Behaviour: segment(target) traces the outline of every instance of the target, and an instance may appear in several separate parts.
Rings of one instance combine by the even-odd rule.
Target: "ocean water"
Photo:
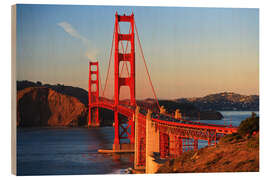
[[[112,149],[114,129],[111,127],[102,127],[98,128],[92,128],[88,129],[84,128],[17,128],[17,175],[67,175],[90,174],[123,174],[126,168],[133,167],[133,155],[128,154],[118,155],[101,154],[96,151],[99,149]],[[247,111],[222,111],[225,120],[202,120],[199,122],[204,122],[216,124],[225,124],[227,125],[231,123],[233,126],[237,126],[245,119],[251,115],[251,112]],[[207,145],[207,141],[199,141],[199,149]]]
[[[101,148],[111,149],[113,142],[113,127],[103,127],[101,128],[89,128],[91,129],[83,128],[18,128],[17,133],[17,175],[67,175],[90,174],[119,174],[124,173],[124,170],[129,167],[133,167],[133,155],[124,154],[122,155],[111,155],[98,153],[97,150]]]
[[[257,113],[255,114],[259,115],[259,111],[218,111],[225,117],[221,120],[201,120],[200,122],[212,123],[213,124],[226,125],[239,126],[241,122],[242,121],[251,116],[252,112]]]

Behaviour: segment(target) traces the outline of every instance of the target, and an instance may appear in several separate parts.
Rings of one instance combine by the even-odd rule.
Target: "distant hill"
[[[219,120],[223,118],[222,114],[220,112],[214,111],[204,110],[200,110],[191,103],[187,102],[178,102],[170,100],[158,100],[160,106],[164,106],[164,109],[165,107],[167,113],[171,114],[175,113],[176,109],[179,109],[183,117],[187,119],[194,120],[200,119],[201,120]],[[146,110],[149,108],[157,112],[159,111],[158,107],[155,100],[153,99],[146,99],[144,100],[138,100],[137,103],[140,107]]]
[[[160,106],[164,106],[167,112],[169,113],[173,113],[177,109],[181,110],[182,112],[193,111],[198,111],[198,107],[197,109],[195,106],[188,102],[178,102],[170,100],[158,100]],[[147,109],[150,108],[155,111],[159,111],[158,108],[156,101],[156,100],[148,98],[143,100],[138,100],[136,101],[139,106]]]
[[[231,92],[221,92],[223,93],[211,94],[203,97],[191,98],[181,98],[176,100],[176,102],[181,103],[190,103],[201,110],[205,110],[209,111],[213,110],[217,111],[224,110],[231,110],[252,111],[258,111],[259,109],[259,96],[257,95],[252,95],[246,96],[248,95],[242,95]]]

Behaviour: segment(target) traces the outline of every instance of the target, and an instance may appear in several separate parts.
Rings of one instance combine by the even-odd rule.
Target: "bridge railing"
[[[196,125],[200,127],[214,127],[214,129],[221,128],[227,128],[235,130],[233,131],[237,130],[237,127],[233,127],[232,125],[221,125],[213,124],[209,123],[195,122],[191,120],[179,119],[173,118],[175,117],[169,114],[160,114],[154,113],[153,112],[152,117],[155,120],[159,120],[159,122],[164,121],[168,122],[170,124],[178,126],[192,125],[196,126]]]
[[[221,132],[223,132],[227,134],[231,134],[232,133],[237,132],[237,128],[236,127],[232,127],[222,126],[218,125],[216,126],[212,124],[202,123],[196,123],[188,121],[173,121],[154,118],[152,120],[157,123],[171,126],[178,127],[194,128],[214,130]]]

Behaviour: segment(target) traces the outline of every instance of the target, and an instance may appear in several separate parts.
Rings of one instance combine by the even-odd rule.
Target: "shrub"
[[[246,120],[242,121],[238,129],[238,133],[243,137],[247,135],[251,136],[253,132],[258,132],[259,130],[259,118],[253,111],[251,117],[247,118]]]
[[[225,136],[224,136],[219,140],[222,142],[226,143],[231,142],[236,140],[237,141],[243,138],[237,133],[232,133],[234,134],[229,134]]]

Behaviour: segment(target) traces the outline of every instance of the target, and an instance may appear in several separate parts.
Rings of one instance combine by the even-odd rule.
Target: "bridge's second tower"
[[[121,86],[128,86],[130,90],[130,106],[134,106],[134,110],[136,105],[135,94],[135,60],[134,27],[134,14],[128,15],[118,15],[116,12],[115,19],[115,39],[114,68],[114,74],[115,87],[114,91],[115,103],[114,119],[115,123],[115,131],[114,144],[113,149],[120,149],[121,139],[129,139],[131,145],[134,144],[134,123],[131,117],[129,118],[128,123],[120,121],[118,117],[119,107],[118,109],[120,90]],[[126,63],[130,65],[130,70],[129,77],[121,77],[119,72],[119,68],[120,62]],[[121,22],[130,23],[130,29],[131,31],[127,34],[122,34],[119,31],[119,23]],[[119,51],[119,43],[123,43],[120,41],[125,41],[130,44],[130,52],[123,52],[123,53]]]
[[[89,89],[88,93],[89,101],[89,111],[88,126],[98,126],[100,125],[99,118],[99,113],[98,106],[95,106],[95,104],[98,104],[99,100],[99,71],[98,62],[89,62]]]

